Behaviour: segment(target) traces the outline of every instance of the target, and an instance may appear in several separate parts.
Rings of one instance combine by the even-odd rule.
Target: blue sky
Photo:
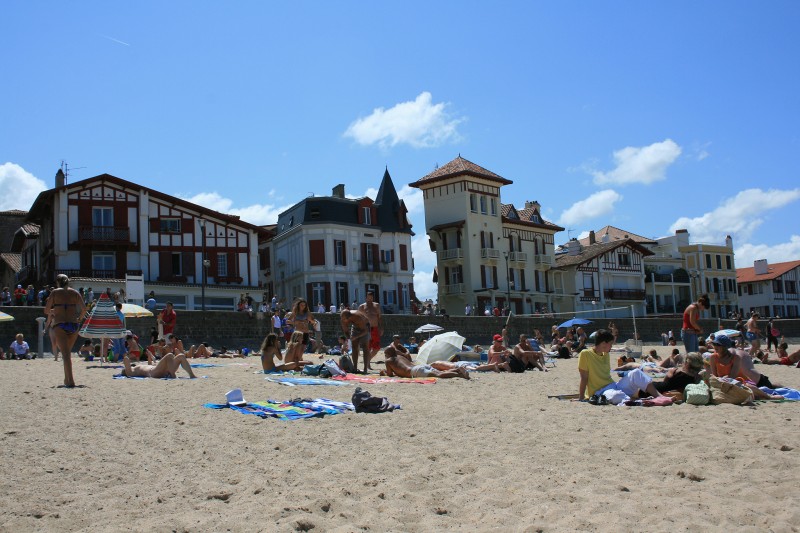
[[[679,228],[689,229],[693,241],[719,243],[732,234],[738,267],[763,257],[774,263],[800,258],[800,161],[800,33],[800,2],[236,2],[143,2],[18,2],[4,5],[0,46],[5,74],[0,93],[0,209],[27,208],[40,190],[50,187],[62,159],[70,163],[73,181],[105,172],[263,224],[275,221],[278,212],[309,194],[326,195],[336,183],[345,183],[348,195],[374,194],[386,165],[408,206],[415,231],[416,286],[419,296],[435,296],[429,277],[436,259],[427,251],[421,197],[404,186],[459,155],[514,181],[502,190],[504,204],[539,200],[545,217],[570,229],[557,235],[557,242],[611,224],[651,238],[670,234]]]

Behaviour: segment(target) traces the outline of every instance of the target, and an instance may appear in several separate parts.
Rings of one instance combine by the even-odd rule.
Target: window
[[[594,290],[594,279],[592,274],[584,273],[583,276],[583,287],[584,297],[595,297]]]
[[[365,247],[366,255],[366,264],[370,266],[374,265],[374,261],[375,259],[373,253],[373,245],[368,245]]]
[[[337,282],[335,283],[337,301],[335,303],[338,305],[349,305],[348,298],[348,284],[345,282]]]
[[[380,303],[380,296],[379,289],[378,285],[372,284],[366,284],[365,287],[366,290],[365,295],[365,299],[367,293],[372,292],[373,294],[375,304],[376,303]]]
[[[450,275],[449,284],[458,284],[463,283],[462,265],[458,265],[450,268]]]
[[[721,256],[720,255],[716,255],[716,268],[719,270],[723,269],[722,268]]]
[[[335,258],[335,265],[339,265],[346,266],[346,252],[345,241],[339,240],[334,240]]]
[[[316,219],[320,218],[320,209],[318,208],[312,208],[310,211],[310,218],[312,219]]]
[[[110,271],[115,269],[115,259],[114,254],[110,253],[92,253],[92,270],[101,270]]]
[[[541,219],[537,213],[533,213],[530,218],[531,221],[535,223],[541,223]]]
[[[618,253],[618,265],[621,266],[631,266],[631,261],[630,254],[626,252],[622,252]]]
[[[98,227],[113,227],[114,224],[113,219],[113,208],[107,207],[93,207],[92,210],[92,222],[93,226]]]
[[[392,290],[388,290],[390,291],[384,291],[384,302],[382,302],[386,305],[394,305],[396,302],[396,291]]]
[[[477,213],[478,208],[477,207],[477,198],[476,194],[472,193],[471,193],[469,198],[470,200],[470,208],[471,212]]]
[[[217,253],[217,277],[228,277],[228,262],[226,253]]]
[[[732,265],[731,256],[726,255],[725,257],[726,263],[726,268],[727,270],[731,270],[732,269]]]
[[[509,269],[508,274],[509,272],[509,279],[508,281],[510,290],[511,289],[516,289],[515,278],[515,273],[514,269]]]
[[[793,280],[787,280],[784,282],[785,288],[785,292],[788,294],[795,294],[797,293],[796,288],[796,282]]]
[[[324,240],[320,239],[313,239],[309,241],[309,250],[310,266],[325,266],[325,251]]]
[[[362,207],[363,224],[368,225],[372,225],[372,218],[371,216],[372,212],[370,207]]]
[[[159,225],[160,233],[173,234],[181,234],[181,220],[178,218],[165,218],[160,220]]]
[[[710,253],[705,255],[706,268],[710,269],[711,267],[712,269],[712,261]]]
[[[312,283],[312,300],[314,307],[318,303],[323,303],[323,305],[327,305],[325,290],[325,283],[317,282]]]
[[[782,280],[778,279],[774,280],[773,281],[773,292],[776,293],[783,293],[783,285]]]
[[[496,217],[497,213],[497,202],[495,198],[491,198],[490,200],[491,208],[491,215]]]
[[[480,206],[481,214],[487,214],[487,200],[486,196],[481,196],[480,199]]]
[[[381,253],[381,261],[384,263],[389,263],[394,262],[394,250],[382,250]]]
[[[182,275],[182,270],[181,253],[171,253],[171,263],[172,267],[171,271],[173,276],[178,276]]]

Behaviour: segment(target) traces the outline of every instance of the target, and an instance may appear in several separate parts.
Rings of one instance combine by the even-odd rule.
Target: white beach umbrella
[[[426,324],[421,326],[415,330],[415,333],[428,333],[428,336],[430,339],[431,333],[437,332],[444,331],[443,327],[433,324]]]
[[[425,364],[436,361],[446,361],[456,353],[461,351],[464,343],[466,339],[456,332],[446,332],[435,336],[426,341],[419,350],[416,359],[419,364]]]
[[[154,315],[149,309],[135,304],[128,303],[123,303],[122,306],[121,311],[125,317],[149,317]]]

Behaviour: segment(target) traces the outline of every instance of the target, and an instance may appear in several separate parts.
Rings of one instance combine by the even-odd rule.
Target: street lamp
[[[510,292],[511,284],[511,280],[509,264],[509,252],[503,252],[506,264],[507,276],[507,304],[510,316],[511,310]]]
[[[206,243],[205,220],[200,218],[199,222],[202,234],[201,242],[202,244],[202,250],[201,255],[202,259],[201,266],[202,264],[201,281],[201,289],[202,311],[205,312],[206,308],[206,299],[205,295],[206,279],[206,270],[209,262],[206,258]],[[205,315],[203,315],[203,320],[205,320]]]

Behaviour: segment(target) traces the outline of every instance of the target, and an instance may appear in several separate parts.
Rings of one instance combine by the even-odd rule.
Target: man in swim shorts
[[[370,349],[369,344],[370,336],[370,322],[366,315],[360,311],[352,311],[346,308],[340,315],[342,329],[346,335],[350,335],[350,339],[352,347],[352,353],[351,355],[353,363],[356,368],[358,364],[359,352],[363,350],[364,356],[364,372],[369,370]]]
[[[177,370],[181,367],[188,373],[191,380],[196,378],[184,354],[174,355],[168,352],[156,365],[146,364],[132,366],[130,360],[126,355],[123,359],[124,367],[123,374],[127,377],[147,377],[160,379],[161,378],[175,378]]]
[[[381,347],[381,337],[384,331],[380,305],[374,301],[374,295],[371,291],[366,294],[366,302],[360,305],[358,310],[366,315],[371,326],[370,331],[370,339],[369,346],[370,350],[368,356],[367,363],[377,354]]]
[[[458,377],[466,379],[470,379],[466,368],[455,368],[451,370],[441,371],[436,369],[431,365],[414,365],[412,361],[398,355],[393,346],[394,345],[390,345],[384,349],[386,371],[381,373],[389,377],[394,376],[409,378],[423,377],[454,378]]]

